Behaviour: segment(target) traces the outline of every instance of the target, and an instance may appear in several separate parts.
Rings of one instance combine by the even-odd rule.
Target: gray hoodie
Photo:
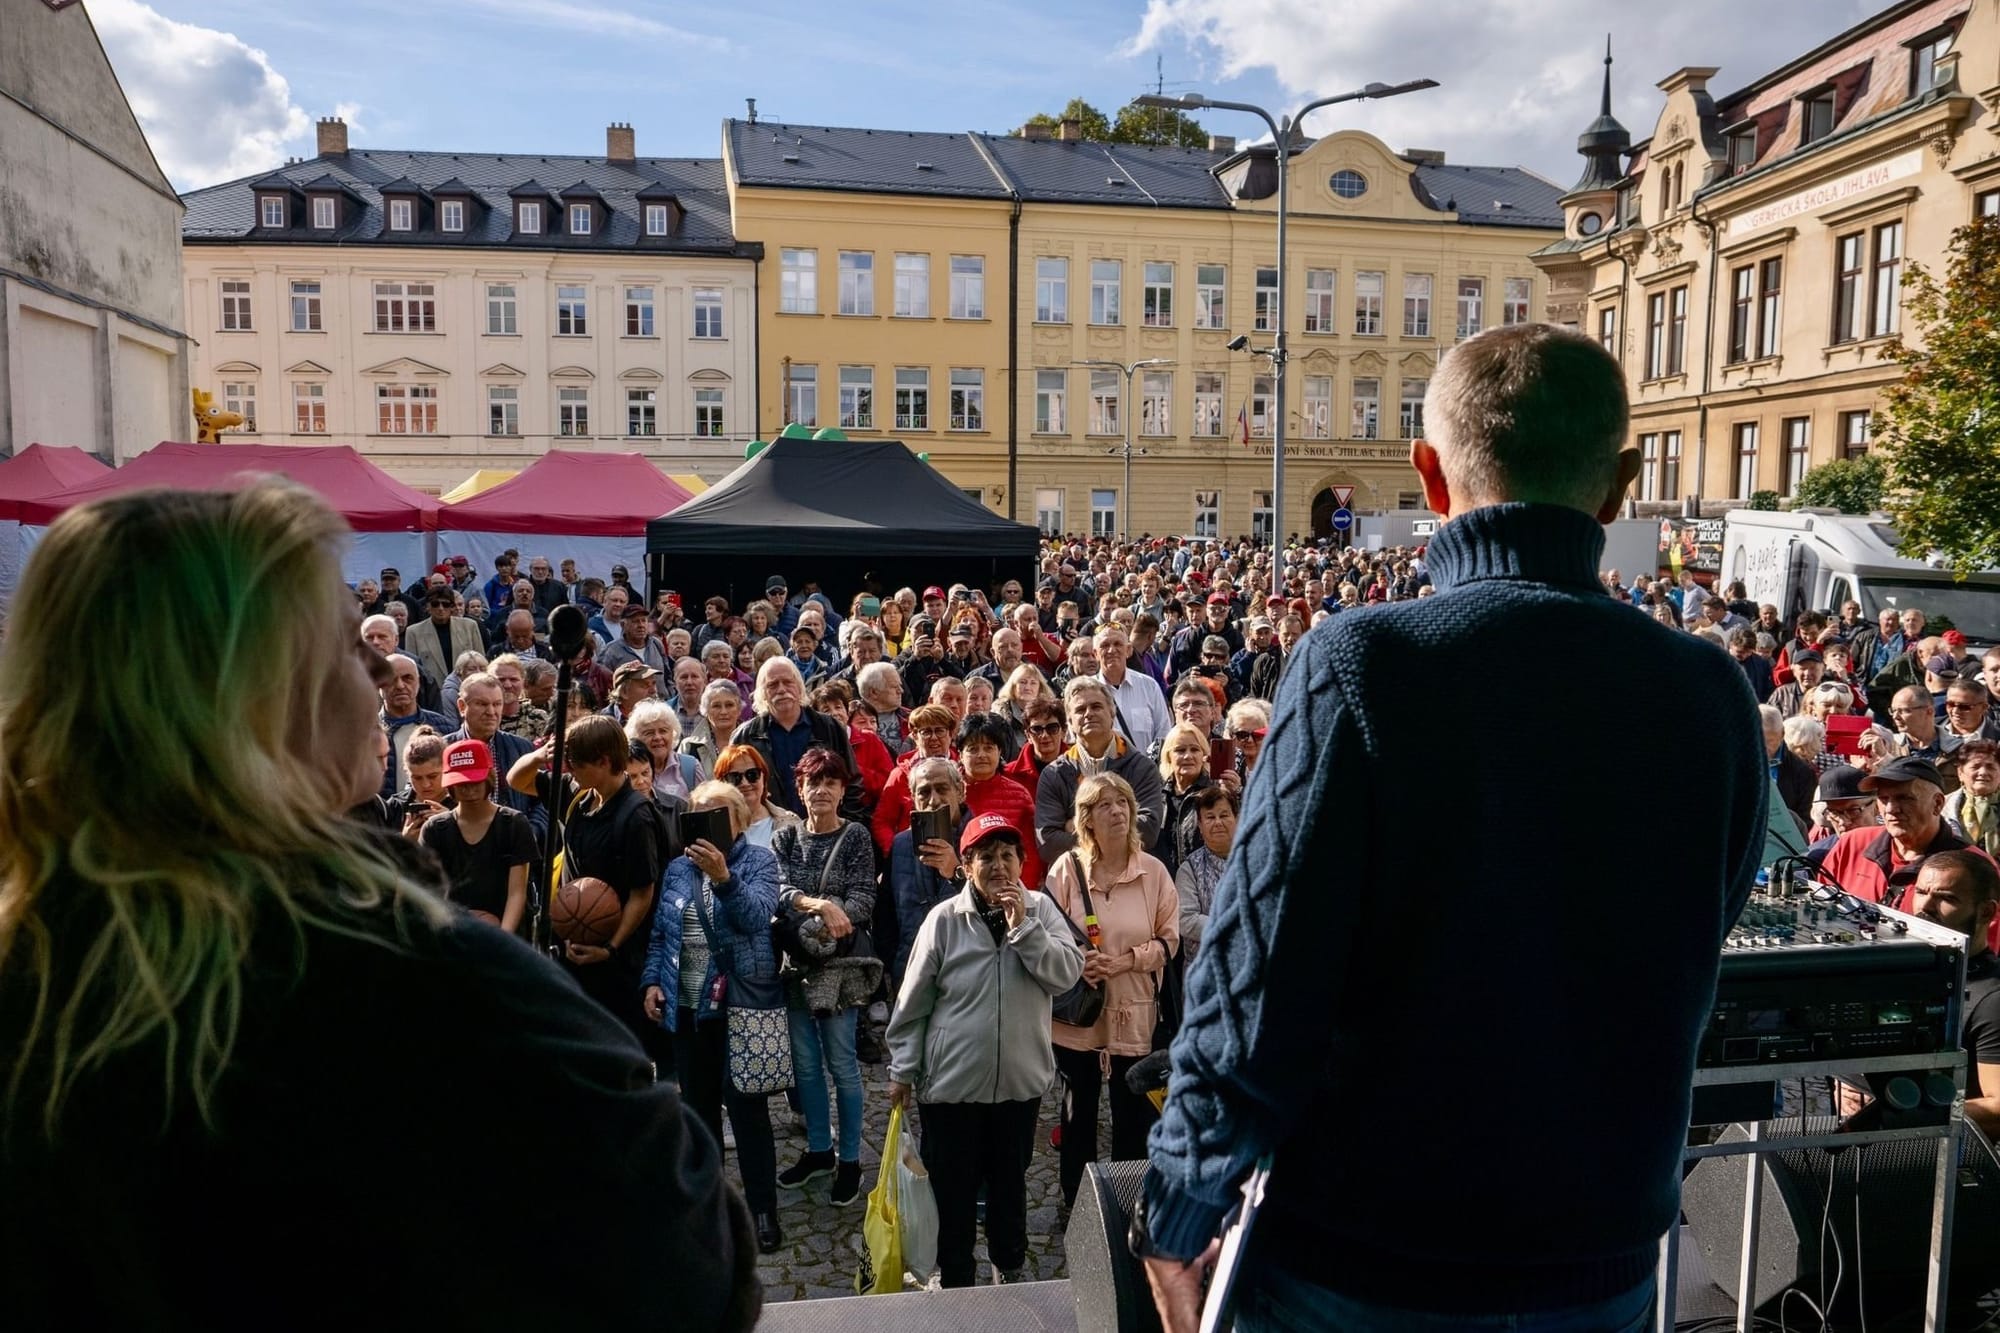
[[[1083,958],[1054,902],[1038,891],[1026,891],[1027,916],[1020,927],[1006,931],[999,944],[981,915],[977,890],[969,884],[958,894],[934,906],[918,928],[886,1040],[890,1050],[889,1078],[913,1086],[922,1102],[990,1103],[1041,1098],[1054,1076],[1051,1042],[1051,999],[1073,986],[1082,973]]]

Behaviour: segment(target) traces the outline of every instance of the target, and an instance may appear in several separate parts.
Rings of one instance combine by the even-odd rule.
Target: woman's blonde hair
[[[1198,728],[1188,723],[1177,723],[1162,737],[1158,769],[1163,781],[1171,782],[1176,766],[1169,755],[1180,739],[1192,738],[1198,743],[1205,763],[1212,747],[1209,737]]]
[[[1109,800],[1119,800],[1128,807],[1127,856],[1136,856],[1143,850],[1138,824],[1138,808],[1135,792],[1126,779],[1109,772],[1086,777],[1079,785],[1074,802],[1077,855],[1087,869],[1098,860],[1102,852],[1089,825],[1091,814],[1097,806]]]
[[[746,828],[753,822],[749,803],[735,785],[718,779],[711,779],[696,786],[690,793],[689,799],[692,807],[699,808],[712,801],[719,802],[728,809],[739,827]],[[719,849],[726,853],[728,848]]]
[[[49,527],[20,583],[0,667],[0,978],[33,996],[0,1119],[25,1124],[28,1104],[53,1136],[68,1097],[84,1078],[123,1058],[157,1061],[167,1116],[184,1095],[209,1125],[244,1013],[246,975],[255,939],[259,965],[304,969],[307,926],[393,945],[408,925],[404,906],[439,924],[450,919],[443,902],[406,882],[381,841],[345,815],[357,771],[354,753],[374,739],[354,718],[358,641],[353,597],[341,583],[337,554],[348,533],[338,516],[304,489],[274,479],[228,493],[135,492],[71,509]],[[145,646],[97,669],[77,670],[109,644]],[[148,595],[129,595],[136,570],[147,571]]]

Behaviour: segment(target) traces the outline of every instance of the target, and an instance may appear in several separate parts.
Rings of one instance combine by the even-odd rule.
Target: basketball
[[[555,934],[566,942],[588,946],[605,946],[611,941],[622,913],[622,905],[615,892],[605,881],[592,877],[580,877],[563,886],[554,897],[550,919]]]
[[[500,918],[492,913],[475,909],[468,914],[475,919],[496,927],[500,925]]]

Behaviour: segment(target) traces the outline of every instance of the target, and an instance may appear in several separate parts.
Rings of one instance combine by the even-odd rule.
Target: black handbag
[[[1076,983],[1052,1000],[1052,1016],[1054,1020],[1071,1026],[1088,1028],[1095,1025],[1104,1010],[1105,995],[1101,984],[1089,982],[1080,976]],[[1063,909],[1062,916],[1079,949],[1087,952],[1091,947],[1087,934],[1079,927],[1067,911]],[[1074,853],[1066,853],[1072,860],[1087,900],[1089,891],[1087,880],[1079,862],[1074,861]]]
[[[772,941],[779,957],[800,971],[808,971],[817,965],[852,954],[863,932],[858,926],[845,937],[836,939],[827,928],[824,919],[817,913],[785,908],[774,915],[771,924]],[[832,866],[856,824],[847,823],[829,851],[819,878],[817,896],[824,898]]]

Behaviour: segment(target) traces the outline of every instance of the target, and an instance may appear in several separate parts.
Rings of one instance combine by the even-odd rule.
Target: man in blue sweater
[[[1758,716],[1744,675],[1725,652],[1620,607],[1597,580],[1605,533],[1637,471],[1620,367],[1590,339],[1548,325],[1511,325],[1468,340],[1445,357],[1425,399],[1428,436],[1411,447],[1431,507],[1447,519],[1426,552],[1436,595],[1337,617],[1304,637],[1285,679],[1189,988],[1164,1116],[1153,1132],[1144,1208],[1133,1235],[1170,1333],[1194,1329],[1204,1257],[1252,1162],[1274,1155],[1268,1194],[1242,1269],[1238,1330],[1444,1330],[1471,1326],[1612,1333],[1649,1324],[1659,1237],[1675,1222],[1696,1041],[1710,1011],[1721,944],[1757,872],[1768,787]],[[1436,702],[1437,672],[1476,657],[1495,709],[1480,743],[1489,760],[1440,780],[1437,757],[1463,749],[1464,715]],[[1551,691],[1581,642],[1640,672],[1632,684],[1665,717],[1701,715],[1703,727],[1632,729],[1628,691]],[[1632,852],[1629,794],[1666,780],[1688,806],[1684,835]]]

